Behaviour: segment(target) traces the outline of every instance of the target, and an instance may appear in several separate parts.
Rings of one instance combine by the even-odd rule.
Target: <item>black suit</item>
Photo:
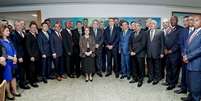
[[[73,46],[74,42],[73,44],[72,32],[73,31],[69,30],[70,31],[69,33],[67,29],[63,29],[61,33],[63,40],[62,39],[63,43],[64,56],[65,64],[64,62],[65,66],[65,67],[67,75],[71,76],[72,75],[74,71],[74,67],[72,63],[73,62],[72,59],[73,50]]]
[[[41,55],[40,54],[40,50],[38,45],[37,36],[36,34],[35,36],[30,32],[29,32],[26,37],[26,43],[25,41],[27,52],[28,52],[29,62],[29,69],[30,79],[30,83],[34,83],[37,82],[37,78],[38,74],[37,74],[39,67],[40,69],[39,64],[39,60]],[[33,61],[31,61],[31,57],[34,57],[35,60]]]
[[[43,78],[44,79],[49,78],[50,74],[50,70],[52,65],[51,64],[51,53],[50,40],[49,35],[50,35],[47,31],[46,35],[45,33],[41,31],[40,33],[39,31],[38,38],[38,42],[41,54],[41,55],[45,55],[46,56],[45,58],[41,56],[42,57],[41,62],[42,63],[41,74]]]
[[[114,59],[114,71],[116,75],[119,75],[119,70],[120,72],[119,66],[117,66],[118,62],[117,61],[118,50],[119,38],[120,31],[119,28],[114,26],[112,32],[111,30],[109,26],[104,30],[104,42],[106,46],[109,45],[111,45],[114,47],[110,50],[106,47],[107,61],[107,73],[110,74],[112,73],[112,59]],[[113,33],[110,33],[111,32]]]
[[[167,65],[166,69],[167,75],[166,80],[169,85],[174,86],[177,84],[179,76],[180,68],[179,68],[181,60],[180,62],[181,54],[180,45],[179,38],[179,37],[181,29],[179,26],[176,26],[172,31],[165,36],[165,49],[170,50],[173,52],[171,53],[166,55],[167,58],[166,63],[166,67]]]
[[[101,73],[103,71],[102,66],[102,53],[103,43],[104,39],[102,30],[101,29],[97,29],[97,31],[95,34],[95,29],[91,28],[91,34],[94,38],[95,39],[95,43],[99,45],[99,48],[96,48],[96,64],[97,72]]]
[[[129,46],[130,52],[133,52],[137,54],[133,56],[131,56],[131,63],[132,69],[131,67],[133,78],[133,79],[138,80],[140,82],[142,82],[144,77],[145,65],[145,61],[146,47],[146,43],[147,39],[146,32],[142,30],[141,29],[139,33],[135,33],[135,31],[131,36],[129,42]]]
[[[154,35],[152,40],[151,37],[151,30],[147,33],[148,38],[146,39],[148,39],[147,44],[147,58],[148,70],[149,80],[159,81],[161,78],[161,57],[160,57],[163,53],[164,55],[164,35],[163,31],[162,31],[155,29],[153,30],[155,30]]]
[[[51,52],[52,54],[56,54],[56,57],[57,58],[53,59],[57,75],[58,76],[62,76],[64,72],[63,63],[63,47],[62,43],[63,45],[62,41],[62,37],[61,34],[59,32],[58,34],[60,34],[60,35],[57,35],[57,34],[55,31],[51,31],[53,32],[50,34],[50,40]]]
[[[73,64],[75,66],[76,70],[77,71],[75,71],[77,76],[79,76],[81,73],[80,66],[81,68],[80,64],[83,64],[81,62],[81,58],[79,54],[80,54],[80,48],[79,44],[81,36],[84,35],[84,28],[82,28],[82,33],[79,32],[78,29],[74,29],[73,32],[73,36],[72,34],[73,40],[73,44],[74,42],[73,49],[73,61],[74,59]]]
[[[21,64],[18,60],[18,62],[17,66],[18,64],[19,76],[19,82],[20,86],[24,86],[25,84],[25,82],[27,78],[26,77],[28,76],[27,72],[28,74],[28,69],[26,67],[28,61],[27,60],[26,54],[25,39],[25,35],[23,36],[16,31],[15,30],[11,36],[11,40],[14,45],[14,46],[16,50],[17,57],[18,59],[21,58],[23,59],[23,61]]]

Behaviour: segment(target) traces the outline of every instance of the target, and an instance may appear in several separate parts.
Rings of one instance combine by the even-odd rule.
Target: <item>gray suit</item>
[[[151,36],[151,31],[148,31],[147,36],[148,36],[147,40],[148,38],[147,43],[147,60],[148,68],[149,80],[159,81],[161,78],[161,69],[160,71],[161,67],[160,69],[161,65],[160,56],[162,54],[164,54],[164,35],[163,31],[162,31],[155,29],[155,33],[152,39]]]
[[[102,30],[101,29],[97,29],[97,31],[95,34],[95,29],[94,31],[92,27],[91,30],[91,35],[94,37],[96,45],[97,44],[99,44],[99,48],[96,49],[96,64],[97,72],[101,73],[102,71],[102,53],[103,43],[104,39]]]

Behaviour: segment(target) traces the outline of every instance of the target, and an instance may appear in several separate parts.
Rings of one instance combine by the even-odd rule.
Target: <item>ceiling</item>
[[[0,0],[0,7],[5,6],[13,6],[30,5],[47,4],[57,4],[70,3],[74,3],[91,4],[89,3],[94,4],[94,3],[98,4],[100,3],[101,4],[138,4],[155,5],[159,5],[174,6],[178,6],[193,7],[197,7],[201,8],[201,0]]]

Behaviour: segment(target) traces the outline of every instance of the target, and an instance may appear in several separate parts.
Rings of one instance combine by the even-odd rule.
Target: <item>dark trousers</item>
[[[30,61],[29,64],[29,81],[32,85],[32,83],[36,83],[37,81],[38,73],[37,72],[40,65],[40,61],[36,60],[34,62]]]
[[[62,76],[64,73],[63,60],[63,58],[64,57],[60,56],[53,60],[54,62],[56,72],[57,76]]]
[[[65,61],[64,66],[66,74],[69,76],[73,74],[73,62],[72,64],[73,60],[72,62],[72,56],[68,55],[66,55],[64,59]]]
[[[131,58],[132,68],[131,68],[133,72],[132,75],[133,75],[133,79],[140,81],[138,82],[143,82],[144,77],[145,73],[144,75],[145,71],[145,58],[144,57],[140,57],[132,56]]]
[[[120,74],[119,73],[119,67],[117,65],[117,57],[118,53],[116,48],[115,47],[111,50],[107,49],[107,73],[112,73],[112,68],[116,75]],[[112,59],[114,61],[112,62]],[[115,64],[111,64],[113,63],[114,63]],[[115,66],[112,66],[113,65]]]
[[[179,59],[176,59],[168,56],[166,62],[166,70],[167,74],[166,75],[166,79],[167,83],[173,86],[175,86],[178,82],[179,77],[180,67],[179,68],[180,63],[179,62],[178,63]]]
[[[42,60],[42,64],[41,73],[43,74],[41,74],[43,79],[48,79],[50,75],[50,70],[52,65],[51,61],[51,57],[48,57],[40,59]]]
[[[192,95],[193,101],[200,101],[201,97],[201,72],[197,72],[189,71],[188,79],[189,81],[190,88],[190,92]]]
[[[103,68],[102,63],[102,48],[99,49],[97,49],[96,52],[96,60],[95,61],[98,74],[99,73],[103,72],[102,66]]]
[[[106,70],[106,54],[107,52],[105,47],[103,47],[102,52],[102,67],[104,73]]]
[[[163,57],[161,60],[161,79],[165,78],[165,74],[166,62],[166,57]]]
[[[185,64],[183,64],[182,67],[182,71],[181,84],[181,89],[183,90],[187,90],[187,83],[186,78],[186,74],[187,70],[186,72],[187,65]]]
[[[160,81],[161,77],[161,60],[160,59],[148,58],[147,57],[147,62],[148,70],[149,80],[158,81]]]
[[[26,79],[28,71],[26,67],[25,61],[22,62],[24,63],[19,63],[17,64],[18,68],[19,81],[19,85],[22,86],[26,84],[27,77]]]
[[[81,59],[79,55],[79,53],[73,53],[72,64],[73,62],[73,67],[72,68],[74,69],[71,71],[77,75],[80,75],[81,74],[81,70],[80,65]]]

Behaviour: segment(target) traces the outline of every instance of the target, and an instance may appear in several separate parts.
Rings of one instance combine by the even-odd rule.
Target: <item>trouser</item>
[[[132,68],[133,74],[132,72],[133,78],[134,79],[140,81],[138,82],[143,82],[144,77],[145,73],[144,75],[145,71],[145,59],[146,58],[142,57],[131,56]]]
[[[125,76],[129,77],[130,75],[130,63],[129,65],[130,61],[130,57],[129,54],[126,54],[126,55],[122,53],[121,56],[121,71],[123,76]]]
[[[63,58],[64,57],[61,56],[57,57],[55,60],[54,58],[54,63],[57,76],[61,76],[64,75],[64,71],[63,62]]]
[[[161,77],[161,60],[160,59],[148,58],[147,57],[147,62],[148,70],[149,80],[160,81]]]
[[[48,79],[50,75],[50,70],[52,65],[51,61],[51,57],[45,57],[47,58],[42,58],[42,67],[41,69],[42,73],[41,71],[42,75],[41,73],[43,79]]]

